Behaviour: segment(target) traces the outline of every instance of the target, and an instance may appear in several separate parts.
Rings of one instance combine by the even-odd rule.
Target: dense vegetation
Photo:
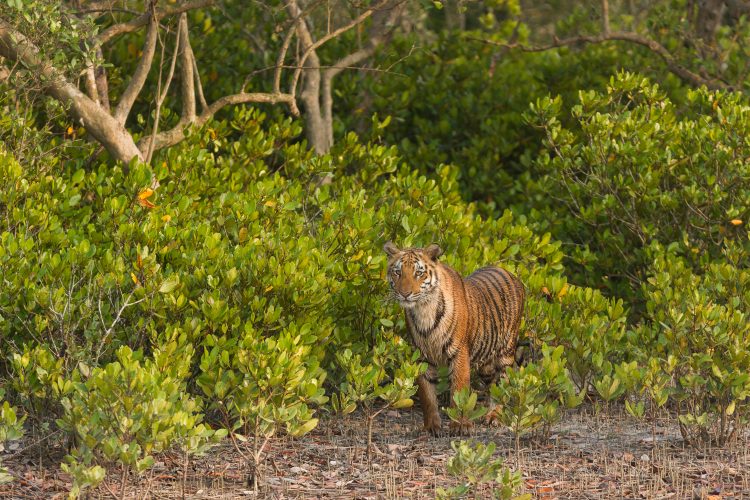
[[[498,422],[517,437],[548,432],[568,408],[590,401],[623,405],[634,418],[652,418],[663,409],[677,415],[683,439],[691,445],[723,445],[742,438],[750,413],[750,269],[750,235],[746,228],[750,203],[750,107],[741,87],[715,90],[680,79],[648,49],[617,43],[526,53],[483,43],[533,39],[518,2],[488,2],[484,10],[464,12],[469,28],[448,31],[434,6],[416,6],[412,33],[398,35],[375,58],[392,71],[340,75],[334,143],[326,152],[310,150],[305,122],[269,105],[235,107],[190,130],[184,141],[125,164],[100,148],[54,99],[30,96],[12,75],[0,84],[0,331],[2,355],[0,442],[17,439],[24,433],[65,440],[70,450],[61,466],[74,477],[73,495],[100,483],[108,472],[141,473],[165,450],[179,450],[187,461],[227,435],[246,444],[254,464],[261,464],[267,441],[280,433],[303,437],[328,414],[349,415],[359,407],[369,424],[385,409],[410,406],[423,365],[405,338],[405,325],[397,307],[386,300],[384,241],[417,246],[440,242],[446,262],[464,274],[491,262],[520,275],[529,292],[523,334],[531,355],[488,392],[501,407]],[[497,481],[502,497],[512,497],[521,479],[490,459],[494,448],[457,443],[449,472],[472,476],[460,489],[440,491],[446,497],[465,495],[481,481]],[[282,43],[263,9],[254,8],[223,24],[203,11],[192,14],[206,41],[195,53],[210,52],[245,19],[274,47]],[[124,84],[118,72],[133,68],[143,34],[134,33],[116,43],[109,54],[117,63],[111,83],[119,93]],[[239,50],[211,61],[209,100],[229,92]],[[735,45],[723,42],[746,29],[744,17],[714,34],[727,54],[724,80],[740,79]],[[577,9],[568,19],[528,21],[570,33],[591,28]],[[136,102],[133,138],[146,133],[153,107],[145,100]],[[476,394],[456,395],[456,413],[479,419]],[[677,22],[657,7],[654,17],[639,21],[659,35],[659,24]],[[612,10],[612,22],[638,24],[630,15]],[[321,55],[335,58],[353,35]],[[685,46],[662,40],[679,58]],[[254,68],[273,64],[270,49]],[[179,125],[176,113],[165,108],[166,121]]]

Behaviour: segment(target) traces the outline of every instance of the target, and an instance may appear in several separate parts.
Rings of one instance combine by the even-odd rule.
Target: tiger
[[[428,365],[427,371],[417,378],[418,394],[422,406],[425,430],[434,435],[441,433],[441,421],[435,388],[438,366],[448,366],[451,392],[451,405],[456,392],[470,385],[470,371],[471,367],[488,384],[515,362],[515,352],[525,304],[525,288],[520,279],[503,268],[493,266],[480,268],[465,278],[449,266],[437,260],[443,252],[439,245],[433,243],[424,248],[399,248],[389,240],[383,247],[388,257],[387,278],[393,297],[403,309],[410,339]],[[471,427],[471,422],[450,422],[451,434],[463,433]]]

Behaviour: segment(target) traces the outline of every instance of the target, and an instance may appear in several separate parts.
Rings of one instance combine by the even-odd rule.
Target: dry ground
[[[750,498],[750,451],[746,440],[727,449],[694,450],[683,447],[674,421],[666,417],[660,421],[652,442],[651,427],[620,414],[598,415],[591,406],[568,413],[549,439],[523,442],[517,454],[509,432],[480,425],[472,437],[481,441],[494,441],[507,466],[522,470],[526,490],[536,498],[640,498],[711,499]],[[366,424],[359,413],[341,420],[323,420],[315,431],[299,440],[283,438],[270,442],[258,495],[262,498],[434,498],[436,487],[454,485],[455,479],[447,477],[445,464],[452,453],[449,437],[429,438],[418,431],[421,418],[420,410],[405,410],[381,415],[376,422],[375,441],[377,448],[369,462],[366,453]],[[206,455],[193,460],[186,475],[178,455],[160,456],[154,469],[141,478],[128,480],[126,492],[128,498],[182,498],[184,489],[186,498],[224,499],[254,496],[252,482],[255,477],[231,442],[225,442]],[[9,485],[0,486],[0,496],[15,498],[64,498],[70,479],[59,470],[60,450],[32,447],[23,452],[7,450],[0,458],[17,479]],[[111,498],[109,490],[101,487],[90,495],[94,498]],[[119,473],[113,472],[109,489],[118,494]],[[478,496],[485,499],[490,494],[483,490]],[[40,462],[40,455],[49,455]]]

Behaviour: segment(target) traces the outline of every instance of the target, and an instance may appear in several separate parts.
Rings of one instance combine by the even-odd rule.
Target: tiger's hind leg
[[[507,379],[506,369],[514,364],[515,360],[513,356],[503,356],[486,364],[479,369],[478,374],[489,392],[492,385],[497,383],[498,379],[502,377]],[[496,404],[490,395],[488,404],[489,410],[484,419],[486,424],[496,426],[499,424],[499,412],[503,409]]]

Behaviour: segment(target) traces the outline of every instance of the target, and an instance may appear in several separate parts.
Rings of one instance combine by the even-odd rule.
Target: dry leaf
[[[138,195],[138,199],[140,200],[144,200],[148,198],[154,194],[154,193],[153,189],[149,188],[145,188],[145,189],[141,191]]]
[[[137,201],[137,203],[141,206],[147,208],[152,209],[156,207],[156,205],[146,199],[141,199],[140,197]]]

